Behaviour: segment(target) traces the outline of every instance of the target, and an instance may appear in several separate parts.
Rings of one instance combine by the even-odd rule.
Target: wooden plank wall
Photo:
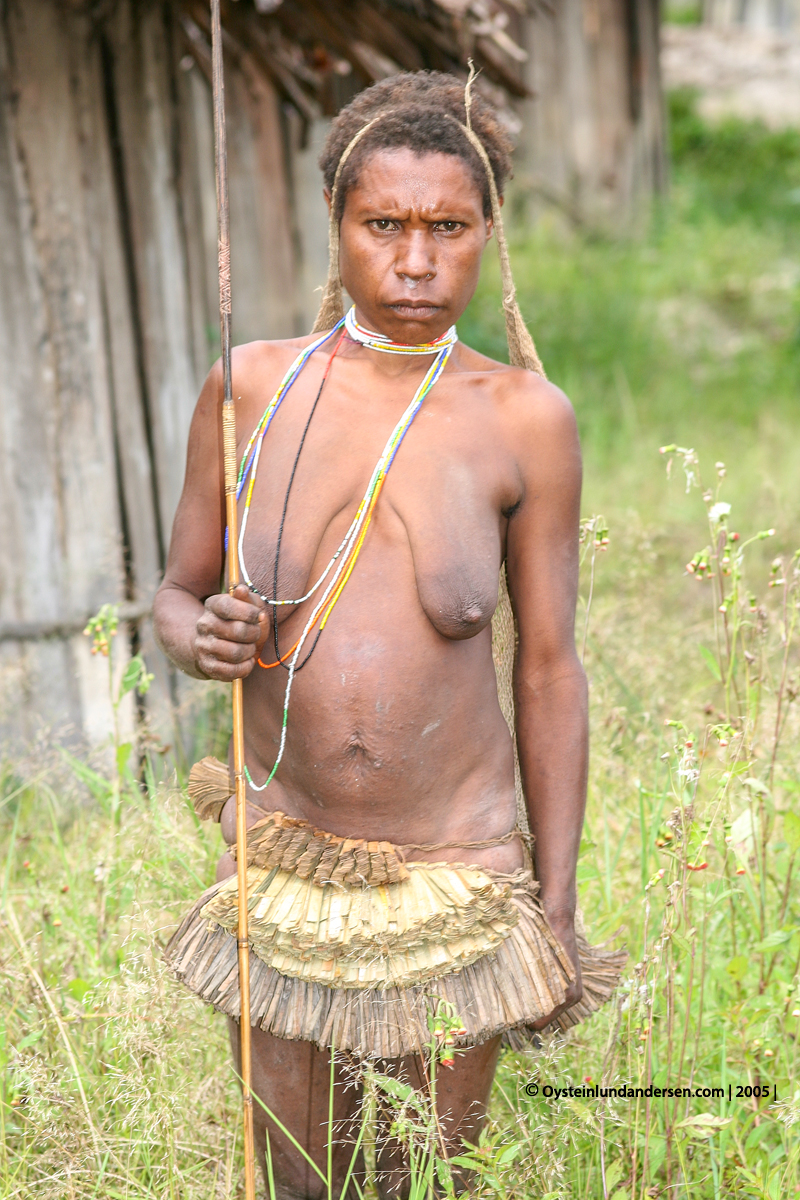
[[[784,34],[796,33],[800,25],[800,0],[702,0],[702,14],[704,23],[723,28],[741,26],[758,31],[772,31]]]
[[[553,204],[562,209],[571,221],[625,234],[640,228],[647,215],[650,197],[666,187],[663,105],[660,81],[658,0],[560,0],[559,4],[535,3],[525,24],[525,45],[529,55],[524,77],[533,97],[520,106],[523,125],[519,148],[516,191],[520,198],[528,197],[533,214]]]
[[[118,0],[104,20],[91,18],[92,6],[61,0],[0,0],[0,484],[0,730],[7,745],[28,744],[43,728],[63,739],[101,741],[110,726],[104,663],[92,658],[79,629],[102,602],[123,602],[131,614],[147,611],[159,579],[183,476],[186,438],[196,393],[211,362],[217,338],[213,149],[209,84],[187,56],[183,32],[170,5],[153,0]],[[291,220],[290,125],[268,80],[242,63],[228,63],[235,341],[300,333],[303,308],[295,290],[301,246]],[[175,704],[187,704],[187,692],[155,648],[147,617],[125,626],[122,639],[140,645],[158,678],[148,702],[158,729],[169,739]]]

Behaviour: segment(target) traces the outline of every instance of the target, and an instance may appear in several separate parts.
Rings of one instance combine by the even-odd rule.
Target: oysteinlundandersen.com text
[[[754,1098],[766,1098],[772,1095],[773,1088],[768,1085],[733,1085],[710,1087],[690,1086],[662,1087],[650,1084],[644,1087],[635,1087],[624,1084],[617,1086],[604,1086],[593,1084],[561,1087],[532,1081],[524,1084],[524,1092],[532,1098],[541,1094],[545,1098],[559,1100],[569,1098],[622,1098],[626,1099],[649,1098],[672,1098],[676,1097],[713,1099]]]

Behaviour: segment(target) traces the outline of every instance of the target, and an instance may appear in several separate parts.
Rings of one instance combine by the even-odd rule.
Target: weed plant
[[[798,1070],[800,915],[794,886],[800,854],[798,737],[798,497],[792,434],[798,370],[797,307],[798,215],[779,198],[796,186],[788,143],[745,127],[706,131],[682,99],[677,110],[674,209],[658,215],[645,245],[616,245],[544,224],[522,242],[518,283],[551,374],[575,399],[588,455],[587,511],[607,514],[585,520],[578,640],[591,682],[592,755],[588,813],[579,866],[580,899],[591,940],[620,936],[631,954],[621,989],[610,1005],[567,1037],[549,1037],[536,1055],[503,1054],[482,1144],[445,1165],[430,1105],[377,1071],[366,1080],[365,1131],[378,1104],[392,1112],[416,1162],[416,1195],[450,1188],[452,1166],[476,1170],[476,1193],[518,1200],[643,1200],[644,1196],[781,1198],[800,1192]],[[24,761],[0,761],[0,1198],[227,1200],[240,1194],[239,1098],[223,1022],[166,976],[159,953],[181,914],[211,880],[221,845],[219,832],[197,822],[177,777],[161,777],[117,735],[105,764],[66,754],[42,740]],[[501,324],[486,291],[471,310],[471,339],[497,351]],[[745,173],[753,155],[772,182],[732,207],[726,183]],[[141,662],[123,676],[122,688],[146,688],[147,671]],[[93,630],[114,647],[112,612]],[[445,1046],[433,1025],[432,1058]],[[690,1089],[692,1094],[654,1095],[655,1089]],[[207,737],[220,727],[212,711]]]

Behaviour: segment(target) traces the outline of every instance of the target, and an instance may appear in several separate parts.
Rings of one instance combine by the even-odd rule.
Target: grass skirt
[[[340,838],[275,812],[248,831],[248,880],[252,1024],[275,1035],[370,1057],[391,1058],[419,1052],[429,1039],[428,1014],[439,998],[452,1003],[466,1032],[455,1040],[457,1045],[476,1045],[502,1033],[518,1049],[536,1039],[530,1025],[560,1005],[575,971],[549,927],[537,899],[538,884],[527,869],[511,875],[450,863],[404,862],[401,849],[388,844]],[[177,977],[196,994],[235,1020],[240,1016],[237,949],[237,881],[235,876],[213,886],[196,901],[169,942],[164,955]],[[625,952],[593,947],[579,934],[583,998],[555,1020],[554,1026],[566,1029],[591,1015],[611,996],[625,960]]]

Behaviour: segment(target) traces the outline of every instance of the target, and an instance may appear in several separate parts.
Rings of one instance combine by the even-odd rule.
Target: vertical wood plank
[[[85,27],[78,15],[65,13],[50,0],[7,3],[2,21],[4,68],[13,102],[4,107],[5,176],[2,189],[6,220],[15,224],[19,258],[13,266],[18,286],[0,310],[0,337],[12,352],[2,357],[16,366],[3,382],[3,463],[7,489],[13,491],[13,545],[3,548],[4,583],[0,609],[3,619],[56,618],[90,611],[97,599],[118,599],[123,578],[119,518],[113,472],[113,443],[103,341],[95,233],[86,205],[88,183],[83,170],[91,71],[87,72]],[[27,702],[11,715],[13,728],[26,735],[40,719],[82,730],[88,714],[104,709],[99,663],[79,661],[75,646],[42,643],[2,648],[7,668],[16,660],[24,672]]]
[[[177,135],[173,29],[163,5],[127,0],[118,4],[107,26],[119,136],[140,328],[145,417],[151,430],[158,508],[163,539],[166,543],[182,485],[187,435],[199,383],[196,378],[184,225],[178,185],[180,150]]]
[[[298,276],[298,306],[302,333],[309,332],[315,321],[327,275],[328,265],[328,211],[323,196],[323,178],[318,163],[331,122],[325,117],[311,122],[305,146],[300,146],[299,117],[294,123],[291,161],[292,165],[293,203],[299,251]]]
[[[664,136],[658,48],[658,0],[565,0],[556,6],[538,5],[526,24],[526,46],[530,54],[525,78],[535,96],[523,104],[523,130],[518,158],[521,162],[520,181],[534,197],[533,211],[555,202],[572,220],[601,226],[618,233],[638,227],[647,213],[650,197],[665,186]]]
[[[294,337],[300,330],[297,296],[296,259],[287,182],[287,153],[277,93],[245,55],[238,64],[226,64],[226,99],[231,217],[231,246],[234,341],[238,343],[264,338]]]

